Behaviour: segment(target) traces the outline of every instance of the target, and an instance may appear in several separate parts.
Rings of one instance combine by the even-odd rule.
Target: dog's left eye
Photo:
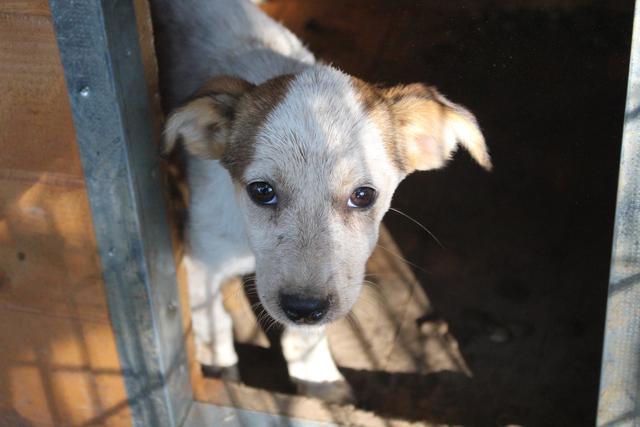
[[[367,187],[359,187],[354,190],[349,199],[346,205],[351,208],[365,208],[371,206],[375,200],[376,196],[376,192],[373,188]]]
[[[269,183],[265,182],[252,182],[247,187],[247,191],[252,200],[256,203],[262,205],[275,205],[277,202],[277,197],[275,192],[273,188]]]

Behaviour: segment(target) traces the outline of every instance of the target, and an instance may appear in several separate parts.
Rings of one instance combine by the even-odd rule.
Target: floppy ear
[[[382,91],[388,101],[395,120],[396,131],[403,145],[408,172],[440,168],[449,160],[459,144],[466,148],[474,159],[486,170],[491,170],[492,164],[484,138],[472,113],[461,106],[451,102],[433,88],[420,84],[413,84],[405,86],[397,86]]]
[[[168,154],[178,142],[182,143],[188,152],[195,156],[210,159],[219,159],[224,152],[227,139],[234,116],[236,107],[239,100],[253,85],[241,79],[226,76],[212,79],[197,91],[191,99],[171,113],[166,121],[163,136],[163,153]]]

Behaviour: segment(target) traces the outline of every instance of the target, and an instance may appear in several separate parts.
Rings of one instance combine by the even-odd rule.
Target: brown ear
[[[461,106],[451,102],[433,88],[420,84],[413,84],[405,86],[398,86],[384,90],[383,94],[390,103],[392,112],[395,119],[396,130],[404,147],[405,159],[408,171],[436,169],[444,166],[456,149],[459,144],[466,148],[475,160],[487,170],[491,170],[492,164],[484,138],[472,113]]]
[[[224,152],[227,139],[238,101],[253,85],[241,79],[226,76],[212,79],[199,89],[190,100],[170,114],[165,124],[163,135],[163,150],[165,154],[170,152],[178,142],[182,143],[188,152],[195,156],[210,159],[220,159]]]

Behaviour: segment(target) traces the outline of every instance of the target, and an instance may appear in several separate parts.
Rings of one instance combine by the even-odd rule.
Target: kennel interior
[[[335,357],[355,393],[356,404],[341,406],[294,394],[281,357],[258,328],[237,283],[228,285],[227,307],[235,318],[242,384],[204,377],[193,362],[178,233],[179,197],[162,198],[165,171],[177,176],[175,165],[160,165],[154,148],[162,118],[150,10],[145,1],[80,2],[17,0],[0,3],[0,196],[0,426],[74,425],[210,425],[216,422],[243,425],[313,425],[323,423],[366,425],[631,425],[640,421],[637,408],[639,252],[638,106],[640,97],[637,58],[629,70],[634,1],[577,0],[444,2],[270,0],[260,6],[304,40],[316,56],[366,80],[379,83],[428,82],[476,114],[492,151],[495,171],[485,174],[461,151],[445,170],[413,175],[400,186],[392,206],[426,226],[442,244],[400,213],[388,213],[380,245],[367,268],[374,284],[356,310],[357,323],[339,322],[329,333]]]

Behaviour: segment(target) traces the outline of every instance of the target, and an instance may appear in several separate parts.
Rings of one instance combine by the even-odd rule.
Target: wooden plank
[[[131,416],[107,304],[80,159],[76,144],[67,92],[48,6],[46,0],[8,0],[0,3],[0,104],[0,257],[0,381],[0,425],[91,425],[120,426],[131,425]],[[158,115],[156,67],[148,5],[145,0],[136,0],[144,65],[154,112]]]
[[[0,334],[0,425],[70,425],[94,424],[117,426],[130,425],[130,416],[105,297],[86,194],[65,85],[52,26],[46,2],[28,1],[3,2],[0,8],[0,127],[0,293],[0,321],[4,325]]]
[[[33,16],[50,16],[50,11],[48,5],[47,0],[3,0],[0,4],[0,13],[7,14],[17,14]]]
[[[70,179],[67,175],[57,176],[57,182],[51,174],[37,174],[30,172],[4,170],[0,170],[0,204],[3,208],[0,223],[0,257],[4,274],[4,283],[0,291],[0,309],[46,314],[104,323],[108,323],[108,312],[103,290],[99,261],[96,254],[90,213],[83,181],[79,178]]]
[[[100,425],[117,427],[130,425],[130,418],[126,396],[123,389],[120,367],[117,359],[112,330],[108,322],[93,322],[72,317],[57,317],[51,313],[10,310],[2,308],[0,314],[4,332],[0,334],[0,407],[0,425],[13,426],[29,425],[40,426],[79,425]]]
[[[66,88],[57,51],[57,47],[50,18],[42,16],[10,14],[0,14],[0,106],[0,141],[3,147],[0,151],[0,169],[21,170],[62,173],[78,177],[83,175],[75,140]]]
[[[163,120],[163,115],[160,102],[158,71],[157,60],[155,50],[153,28],[151,17],[150,7],[147,0],[134,0],[134,6],[136,10],[136,21],[141,49],[141,57],[143,64],[148,93],[152,125],[155,135],[155,140],[159,141],[159,137]]]

